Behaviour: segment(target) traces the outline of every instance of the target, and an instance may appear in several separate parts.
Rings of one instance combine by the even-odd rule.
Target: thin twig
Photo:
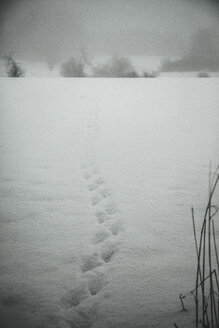
[[[219,260],[217,247],[215,233],[214,221],[212,220],[213,235],[214,247],[216,260],[217,264],[217,268],[218,274],[219,276]]]
[[[180,294],[179,296],[181,303],[183,311],[187,312],[186,311],[188,310],[184,307],[183,299],[186,297],[182,295],[184,294]]]

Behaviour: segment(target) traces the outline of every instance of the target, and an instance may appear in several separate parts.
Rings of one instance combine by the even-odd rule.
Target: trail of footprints
[[[84,256],[80,268],[82,278],[76,287],[67,292],[62,299],[62,303],[66,309],[70,309],[74,308],[77,310],[76,314],[67,321],[72,328],[77,327],[91,328],[94,322],[97,314],[96,303],[85,303],[93,297],[97,300],[98,294],[102,292],[103,297],[110,297],[110,295],[105,293],[103,288],[107,285],[107,281],[105,273],[107,265],[112,261],[118,250],[119,242],[119,234],[122,229],[122,222],[118,217],[119,211],[113,198],[113,196],[104,179],[101,175],[99,170],[95,164],[95,142],[97,137],[98,129],[97,123],[98,121],[98,111],[92,111],[87,118],[87,131],[85,155],[87,163],[82,166],[82,170],[83,176],[90,200],[90,204],[93,210],[94,216],[99,226],[99,228],[93,236],[91,240],[91,244],[93,252]]]
[[[84,177],[86,181],[87,188],[90,195],[91,206],[93,207],[94,212],[94,216],[100,226],[98,230],[91,239],[91,243],[94,247],[94,252],[85,256],[84,257],[81,264],[80,269],[84,277],[83,281],[77,286],[66,294],[63,298],[63,303],[67,308],[76,307],[85,299],[91,296],[97,295],[107,283],[102,268],[103,265],[109,263],[113,258],[118,250],[118,241],[117,239],[118,235],[122,229],[121,221],[117,218],[118,210],[112,198],[111,193],[107,187],[105,181],[101,178],[98,170],[94,166],[88,167],[84,167]],[[96,270],[101,266],[101,271]],[[96,187],[94,188],[90,188],[91,185]]]

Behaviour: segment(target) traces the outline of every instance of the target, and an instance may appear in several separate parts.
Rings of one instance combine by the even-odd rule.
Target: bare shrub
[[[157,77],[157,73],[155,72],[150,72],[144,71],[143,73],[143,77],[146,78],[156,78]]]
[[[85,69],[85,65],[86,65],[83,59],[84,58],[79,58],[73,57],[71,58],[61,66],[60,72],[63,77],[86,77]]]
[[[24,72],[23,70],[17,62],[10,56],[7,56],[3,59],[5,59],[6,70],[8,77],[20,77],[24,76]]]
[[[210,77],[209,73],[205,71],[202,71],[198,73],[198,77],[201,78],[209,78]]]
[[[120,57],[114,56],[105,63],[97,66],[93,68],[93,76],[96,77],[114,77],[121,78],[125,77],[134,78],[138,77],[138,75],[129,59],[125,57]]]

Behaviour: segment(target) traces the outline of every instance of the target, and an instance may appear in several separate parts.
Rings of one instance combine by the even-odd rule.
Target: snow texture
[[[178,295],[182,292],[186,292],[194,287],[195,252],[190,213],[191,204],[196,209],[197,225],[201,222],[208,191],[208,171],[209,159],[214,165],[219,163],[218,149],[219,137],[218,129],[219,79],[171,79],[135,80],[117,79],[5,79],[0,79],[0,147],[1,151],[0,190],[0,247],[1,251],[0,272],[0,318],[2,328],[51,328],[121,328],[172,327],[175,321],[181,327],[192,327],[194,316],[192,299],[187,301],[188,312],[182,313]],[[217,224],[217,238],[219,233]]]

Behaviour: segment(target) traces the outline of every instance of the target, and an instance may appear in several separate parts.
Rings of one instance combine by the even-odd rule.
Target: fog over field
[[[219,328],[219,219],[219,78],[219,3],[215,0],[4,0],[0,4],[0,328]]]
[[[135,1],[129,0],[91,0],[63,0],[59,1],[43,0],[36,1],[30,0],[11,0],[1,2],[1,11],[0,52],[2,56],[11,54],[20,59],[32,61],[42,61],[57,64],[70,57],[79,53],[84,48],[91,58],[104,55],[143,56],[147,58],[150,66],[150,58],[154,57],[169,58],[180,58],[191,51],[195,54],[202,52],[208,62],[212,59],[211,52],[218,54],[219,46],[219,6],[217,1],[173,0],[139,0]],[[208,33],[208,41],[206,41],[206,29]],[[196,36],[199,31],[203,31],[203,38],[201,33]],[[199,42],[195,42],[198,36]]]

